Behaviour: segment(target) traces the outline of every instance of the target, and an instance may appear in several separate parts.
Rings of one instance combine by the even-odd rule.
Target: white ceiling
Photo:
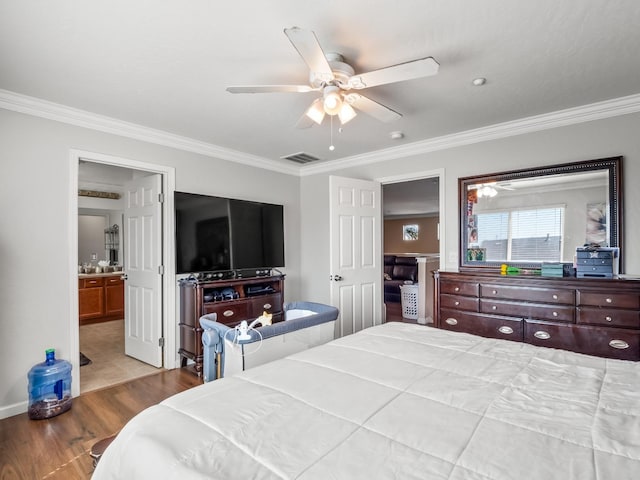
[[[438,215],[440,210],[439,203],[439,179],[436,177],[395,183],[391,183],[382,185],[383,195],[383,214],[385,218]]]
[[[83,1],[0,0],[0,89],[56,103],[170,133],[245,154],[292,165],[279,157],[302,151],[326,160],[337,160],[546,113],[640,93],[640,2],[636,0],[539,0],[534,2],[505,0],[441,0],[437,1],[327,0],[321,2],[240,0],[225,3],[207,0],[105,0]],[[233,95],[224,90],[229,85],[266,84],[307,84],[308,69],[283,32],[284,27],[298,26],[315,32],[325,52],[341,52],[359,73],[432,55],[441,65],[437,76],[366,89],[363,94],[403,114],[402,119],[386,125],[362,113],[339,133],[334,121],[334,151],[330,153],[330,122],[301,131],[294,125],[316,95],[284,93]],[[470,82],[477,77],[487,77],[486,86],[474,87]],[[405,132],[401,141],[389,139],[392,131]]]

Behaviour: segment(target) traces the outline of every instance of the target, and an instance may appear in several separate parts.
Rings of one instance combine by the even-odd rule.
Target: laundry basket
[[[418,319],[418,284],[408,284],[406,285],[401,285],[400,288],[401,292],[401,296],[402,316],[408,319]]]

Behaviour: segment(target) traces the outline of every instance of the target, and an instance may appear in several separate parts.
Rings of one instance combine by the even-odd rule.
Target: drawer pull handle
[[[96,284],[97,282],[96,280],[92,280],[87,283],[91,284]]]
[[[226,310],[223,312],[223,316],[228,317],[229,317],[233,316],[235,312],[232,310]]]
[[[455,306],[459,306],[460,304],[460,302],[459,301],[455,301],[454,304]]]
[[[460,290],[460,288],[459,287],[455,287],[454,290],[455,292],[459,292]]]
[[[557,317],[558,316],[558,312],[554,311],[552,313],[553,317]]]
[[[271,309],[272,307],[273,306],[269,303],[265,303],[263,306],[263,309]]]
[[[607,298],[605,299],[606,303],[611,303],[614,301],[610,298]]]
[[[612,322],[612,317],[610,316],[606,316],[605,319],[608,322]]]
[[[626,342],[622,340],[616,339],[612,339],[609,343],[610,346],[617,349],[625,349],[629,348],[629,344]]]
[[[502,326],[497,330],[501,333],[506,334],[511,334],[513,333],[513,329],[511,327],[507,326]]]
[[[542,340],[546,340],[550,338],[551,338],[551,336],[548,332],[542,331],[536,331],[534,334],[535,337]]]
[[[492,294],[495,295],[497,294],[497,290],[493,289],[495,290],[492,290]]]
[[[557,294],[553,294],[552,298],[555,300],[559,299],[558,298],[558,295]]]
[[[495,305],[494,304],[491,308],[493,309],[491,310],[495,310],[493,311],[497,310],[497,306]]]
[[[458,321],[454,318],[447,318],[444,322],[450,325],[454,326],[458,324]]]

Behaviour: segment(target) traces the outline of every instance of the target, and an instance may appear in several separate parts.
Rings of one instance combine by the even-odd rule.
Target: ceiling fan
[[[495,197],[498,193],[498,189],[509,191],[515,191],[511,183],[505,183],[501,184],[496,182],[488,182],[490,183],[478,184],[469,186],[469,190],[476,190],[478,198],[487,197]]]
[[[313,31],[293,27],[284,29],[285,34],[308,66],[310,70],[309,85],[271,85],[231,86],[225,89],[231,93],[265,93],[278,92],[299,93],[320,92],[320,96],[316,98],[297,124],[297,128],[308,128],[314,123],[321,124],[326,114],[332,116],[337,115],[342,125],[356,117],[355,108],[383,122],[388,122],[401,118],[401,114],[357,92],[366,88],[435,75],[438,71],[439,65],[431,56],[365,73],[355,74],[353,67],[346,63],[342,55],[335,53],[324,53]]]

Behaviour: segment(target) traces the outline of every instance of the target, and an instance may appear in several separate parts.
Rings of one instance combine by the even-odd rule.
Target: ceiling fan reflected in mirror
[[[337,116],[343,125],[354,118],[359,110],[383,122],[388,122],[401,118],[401,114],[359,93],[362,89],[434,75],[438,73],[439,65],[431,56],[356,75],[352,66],[346,63],[344,57],[337,53],[324,53],[313,31],[293,27],[284,29],[284,33],[310,69],[309,85],[271,85],[231,86],[226,89],[231,93],[271,93],[275,92],[298,93],[319,92],[320,96],[316,98],[297,124],[297,128],[306,128],[315,124],[321,124],[326,115]]]
[[[505,183],[501,184],[494,182],[490,182],[492,183],[478,184],[469,186],[469,190],[476,190],[478,198],[487,197],[491,198],[498,194],[498,189],[509,191],[513,191],[515,190],[510,183]]]

